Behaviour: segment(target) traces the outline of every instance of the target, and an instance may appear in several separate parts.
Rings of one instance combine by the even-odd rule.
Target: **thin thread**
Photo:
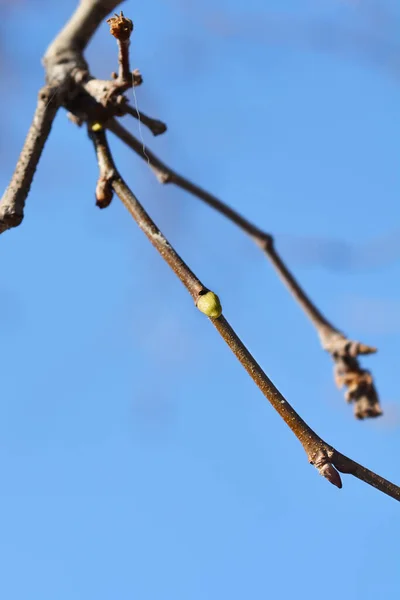
[[[139,110],[138,105],[137,98],[134,85],[133,84],[132,89],[134,100],[134,106],[137,114],[138,120],[138,130],[140,139],[142,143],[142,151],[144,156],[146,157],[148,165],[151,167],[152,166],[150,160],[149,156],[147,154],[144,139],[142,132],[141,123],[141,119]]]
[[[55,87],[54,91],[48,100],[45,106],[45,109],[47,109],[47,108],[52,101],[56,95],[61,84],[59,84]]]

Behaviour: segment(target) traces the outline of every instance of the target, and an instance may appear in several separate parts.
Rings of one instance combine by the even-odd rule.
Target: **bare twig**
[[[124,114],[128,114],[139,120],[142,123],[156,136],[163,134],[167,129],[166,124],[159,120],[150,117],[128,104],[125,104],[122,110]]]
[[[198,309],[206,315],[264,395],[290,428],[302,445],[307,455],[309,462],[315,466],[321,474],[337,487],[341,488],[342,484],[339,472],[351,474],[400,502],[400,488],[343,455],[321,439],[303,420],[274,385],[250,353],[222,314],[222,308],[219,300],[215,293],[207,289],[176,252],[129,188],[118,171],[113,160],[104,130],[97,123],[88,130],[94,144],[99,166],[101,180],[105,180],[119,197],[146,236],[179,278],[193,298]]]
[[[350,340],[331,324],[327,320],[306,294],[287,267],[275,248],[272,236],[259,228],[226,204],[210,193],[185,178],[169,167],[118,122],[113,118],[106,125],[108,129],[124,142],[149,164],[160,182],[164,184],[171,183],[187,191],[207,204],[234,223],[247,234],[263,251],[272,263],[283,281],[315,327],[320,338],[322,346],[331,356],[334,362],[335,381],[339,387],[345,385],[348,389],[345,396],[347,401],[354,403],[354,411],[356,418],[361,419],[369,417],[376,417],[382,414],[377,393],[370,373],[360,367],[357,356],[361,354],[367,354],[375,352],[375,348]]]
[[[57,90],[46,86],[40,90],[34,116],[10,183],[3,195],[0,205],[0,233],[20,224],[23,218],[25,202],[28,195],[35,172],[43,150],[51,129],[53,121],[59,107],[59,101],[57,95]]]

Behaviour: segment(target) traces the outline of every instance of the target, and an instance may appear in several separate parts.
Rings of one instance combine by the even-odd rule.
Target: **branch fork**
[[[141,83],[142,78],[138,70],[130,72],[129,61],[129,40],[133,27],[132,22],[124,17],[123,13],[112,18],[110,24],[119,44],[119,73],[115,79],[105,81],[97,79],[90,74],[89,68],[83,54],[84,49],[97,28],[106,16],[120,4],[122,0],[81,0],[74,14],[49,47],[43,59],[46,75],[46,85],[40,92],[33,120],[11,181],[2,198],[0,205],[0,233],[22,224],[25,204],[38,163],[51,129],[52,124],[59,108],[63,105],[77,123],[88,122],[106,122],[114,117],[128,114],[141,120],[156,136],[166,131],[166,126],[160,121],[144,115],[129,105],[128,100],[123,94],[126,90]]]

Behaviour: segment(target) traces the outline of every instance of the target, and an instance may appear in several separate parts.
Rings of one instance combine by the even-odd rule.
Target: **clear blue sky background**
[[[274,412],[117,200],[104,212],[93,206],[97,166],[87,135],[59,113],[35,179],[22,226],[1,236],[0,305],[1,344],[0,461],[0,594],[6,600],[200,600],[286,598],[398,598],[400,586],[400,513],[398,503],[348,476],[341,491],[328,484],[309,464],[297,440]],[[331,359],[321,351],[316,334],[257,248],[233,226],[180,190],[160,186],[146,165],[118,143],[112,142],[121,171],[160,227],[206,285],[219,292],[227,318],[288,399],[317,432],[344,453],[400,484],[399,348],[400,344],[400,257],[398,237],[400,177],[399,8],[395,2],[320,0],[208,0],[201,2],[148,0],[123,3],[124,12],[136,22],[131,60],[143,72],[145,84],[136,92],[141,109],[168,122],[168,135],[154,139],[144,130],[145,139],[161,157],[276,235],[277,244],[308,291],[331,320],[351,336],[379,347],[379,354],[362,362],[374,371],[386,416],[377,421],[357,422],[333,383]],[[1,94],[0,185],[6,187],[32,116],[43,72],[39,61],[47,45],[74,8],[75,0],[58,1],[2,2],[0,61]],[[105,79],[116,66],[116,46],[103,26],[87,51],[93,73]],[[137,121],[127,125],[137,134]]]

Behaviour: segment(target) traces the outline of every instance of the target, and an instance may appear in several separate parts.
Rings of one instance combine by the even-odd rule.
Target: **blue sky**
[[[198,600],[286,598],[397,598],[400,585],[399,508],[396,502],[353,478],[344,477],[341,492],[328,484],[307,462],[301,446],[266,401],[117,200],[105,212],[94,208],[96,161],[84,130],[78,130],[60,111],[36,176],[22,226],[1,236],[0,308],[2,387],[0,410],[1,491],[0,592],[7,600],[89,600]],[[171,165],[216,194],[276,236],[277,245],[317,304],[337,326],[354,338],[379,347],[379,354],[364,361],[375,375],[386,416],[374,421],[357,423],[333,382],[330,358],[321,351],[314,330],[287,293],[258,249],[232,225],[177,188],[160,186],[144,163],[113,139],[112,144],[119,169],[162,230],[205,284],[220,294],[226,316],[287,399],[321,436],[351,457],[399,484],[400,414],[398,380],[400,335],[399,168],[399,9],[394,2],[217,0],[196,3],[183,0],[128,2],[122,7],[135,24],[132,63],[142,71],[145,83],[136,93],[142,111],[168,122],[168,134],[155,139],[142,130],[150,147]],[[6,187],[33,113],[37,90],[44,80],[40,59],[49,42],[71,12],[76,2],[24,1],[2,7],[0,59],[1,97],[0,184]],[[116,48],[104,25],[86,53],[94,74],[105,79],[116,66]],[[137,134],[137,121],[126,123]]]

